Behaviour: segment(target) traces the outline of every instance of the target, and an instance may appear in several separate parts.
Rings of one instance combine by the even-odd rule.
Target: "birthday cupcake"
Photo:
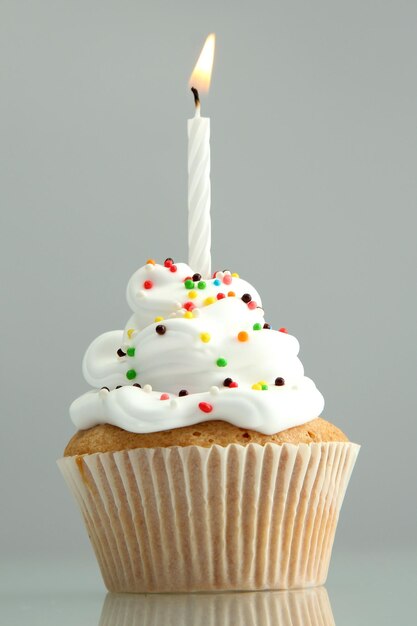
[[[79,505],[108,590],[116,592],[145,592],[283,589],[320,585],[325,582],[340,508],[359,449],[336,426],[320,418],[325,401],[298,359],[299,343],[285,328],[273,329],[265,320],[260,296],[250,284],[228,271],[214,273],[213,279],[204,279],[184,264],[167,259],[162,266],[151,260],[134,274],[128,283],[127,298],[133,313],[124,330],[108,332],[98,337],[89,347],[83,360],[83,374],[93,389],[73,402],[70,412],[77,431],[58,464]]]

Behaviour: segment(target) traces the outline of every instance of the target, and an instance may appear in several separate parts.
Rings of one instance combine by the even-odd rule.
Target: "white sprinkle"
[[[212,395],[217,395],[221,392],[220,391],[219,387],[215,386],[210,387],[210,390],[209,390]]]
[[[144,290],[142,290],[138,292],[138,295],[137,293],[139,299],[144,299],[146,296],[146,294]]]
[[[192,312],[193,312],[194,317],[199,317],[201,312],[200,309],[195,308]]]
[[[100,389],[99,392],[99,396],[102,397],[103,397],[109,393],[110,392],[106,389]]]
[[[174,303],[174,307],[177,309],[182,309],[182,304],[178,301],[177,301]]]
[[[146,264],[145,267],[147,270],[153,270],[155,269],[155,265],[153,264]]]
[[[171,399],[170,404],[171,408],[176,408],[178,407],[178,403],[177,399]]]
[[[143,390],[147,393],[153,392],[152,391],[152,386],[148,384],[146,384],[145,386],[144,384]]]

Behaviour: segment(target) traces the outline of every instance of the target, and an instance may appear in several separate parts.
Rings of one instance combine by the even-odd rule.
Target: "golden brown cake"
[[[269,443],[281,444],[286,443],[296,444],[318,442],[347,442],[348,438],[343,432],[331,423],[320,417],[305,424],[284,430],[273,435],[267,435],[251,430],[239,428],[224,421],[210,421],[177,429],[144,434],[131,433],[109,424],[101,424],[86,430],[78,431],[72,438],[65,449],[64,456],[91,454],[102,452],[111,452],[141,448],[164,448],[174,446],[193,446],[209,447],[213,445],[226,446],[230,444],[246,445],[250,443],[256,443],[262,445]]]

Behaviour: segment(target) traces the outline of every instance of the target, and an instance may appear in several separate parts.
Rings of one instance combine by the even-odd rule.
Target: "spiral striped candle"
[[[196,113],[194,118],[188,120],[188,232],[189,254],[189,264],[192,269],[205,277],[211,277],[211,221],[210,217],[211,195],[210,170],[210,118],[200,117],[200,108],[198,96],[198,92],[194,93],[196,102]]]

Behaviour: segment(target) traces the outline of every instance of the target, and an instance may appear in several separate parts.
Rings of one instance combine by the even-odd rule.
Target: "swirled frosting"
[[[71,418],[78,429],[85,429],[101,423],[110,423],[130,432],[147,433],[187,426],[211,419],[227,421],[239,427],[270,434],[304,423],[319,416],[324,406],[323,397],[309,378],[305,377],[302,364],[298,357],[299,342],[284,329],[273,330],[265,322],[260,296],[250,284],[229,272],[217,272],[212,279],[203,279],[186,265],[167,259],[162,266],[151,261],[134,273],[127,286],[127,299],[133,313],[124,330],[106,332],[92,342],[83,359],[83,373],[87,382],[94,388],[73,402],[70,409]]]

